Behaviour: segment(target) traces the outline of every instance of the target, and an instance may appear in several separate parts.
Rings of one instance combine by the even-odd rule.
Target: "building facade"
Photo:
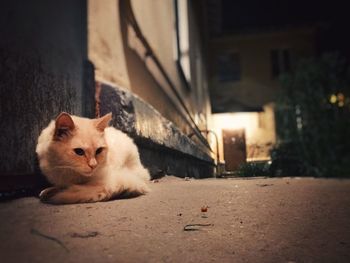
[[[214,163],[205,132],[208,128],[210,109],[206,69],[206,57],[203,51],[200,31],[202,14],[200,1],[172,0],[140,1],[135,0],[43,1],[25,1],[19,0],[2,2],[0,11],[1,103],[1,157],[0,174],[1,190],[8,190],[37,187],[41,179],[36,160],[35,151],[36,140],[41,130],[62,111],[82,116],[93,117],[113,112],[114,117],[112,124],[132,136],[139,147],[142,161],[155,177],[167,174],[173,174],[179,176],[208,177],[213,175]]]
[[[211,38],[209,44],[210,49],[209,82],[213,114],[213,128],[218,135],[221,161],[228,161],[225,157],[225,146],[223,130],[242,130],[244,137],[244,146],[236,146],[241,148],[247,160],[267,160],[271,157],[269,153],[276,142],[276,134],[273,102],[276,98],[280,89],[279,80],[279,75],[292,71],[294,66],[300,58],[313,56],[315,52],[315,38],[316,28],[312,26],[305,26],[291,27],[286,26],[279,28],[246,30],[227,35],[223,35]]]

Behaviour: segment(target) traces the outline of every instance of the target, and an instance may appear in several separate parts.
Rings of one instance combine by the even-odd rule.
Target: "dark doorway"
[[[224,156],[225,162],[225,166],[227,171],[233,171],[237,170],[240,165],[246,162],[246,148],[245,135],[245,131],[244,129],[241,129],[237,130],[223,130],[222,132],[223,136]]]

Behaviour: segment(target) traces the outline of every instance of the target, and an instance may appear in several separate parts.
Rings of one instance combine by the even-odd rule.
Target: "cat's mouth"
[[[93,169],[94,170],[84,171],[82,174],[83,176],[90,177],[92,176],[95,170]]]
[[[95,167],[93,168],[87,169],[84,171],[83,171],[82,175],[83,173],[83,176],[89,177],[93,176],[96,171],[98,168],[99,167]]]

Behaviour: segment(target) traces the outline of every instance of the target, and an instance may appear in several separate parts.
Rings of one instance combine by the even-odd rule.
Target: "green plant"
[[[338,54],[328,54],[316,59],[306,59],[299,62],[294,72],[281,77],[281,92],[276,103],[276,114],[277,132],[279,139],[277,146],[272,152],[272,169],[275,174],[282,176],[291,169],[287,168],[294,165],[294,176],[313,176],[320,177],[324,176],[335,177],[350,176],[350,156],[349,152],[350,142],[348,138],[350,134],[350,72],[345,60],[341,59]]]
[[[241,165],[240,166],[236,172],[236,176],[237,175],[241,177],[265,177],[270,176],[270,172],[269,167],[270,166],[268,162],[248,162]]]

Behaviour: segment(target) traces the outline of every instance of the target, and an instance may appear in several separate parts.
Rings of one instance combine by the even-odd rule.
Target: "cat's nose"
[[[92,169],[93,169],[97,166],[97,162],[95,158],[91,158],[88,163],[89,167]]]

